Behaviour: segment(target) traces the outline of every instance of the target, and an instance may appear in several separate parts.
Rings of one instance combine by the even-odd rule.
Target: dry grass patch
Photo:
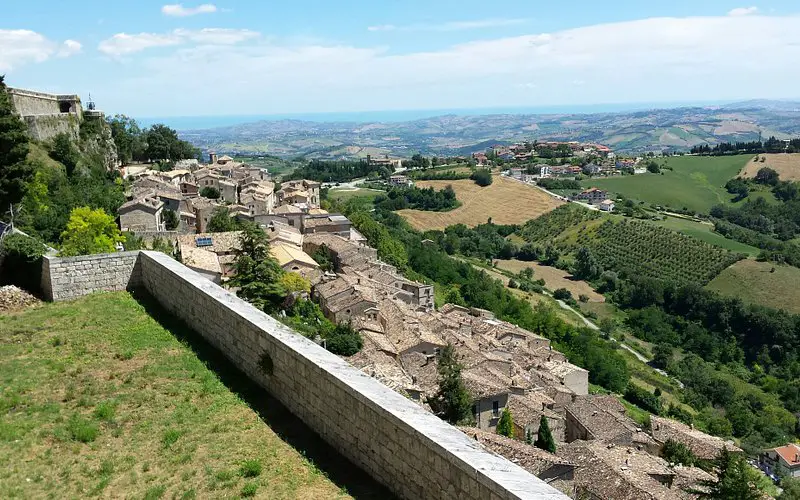
[[[740,173],[741,177],[754,178],[761,168],[768,167],[778,172],[781,180],[786,181],[800,181],[800,153],[779,153],[775,154],[763,154],[758,156],[766,158],[764,162],[758,161],[749,161]]]
[[[433,229],[442,230],[448,226],[461,223],[471,226],[486,223],[490,217],[495,224],[520,224],[537,217],[554,209],[563,203],[534,187],[500,176],[495,176],[492,185],[482,188],[470,180],[442,181],[418,181],[415,185],[422,188],[431,186],[438,191],[451,184],[462,206],[447,212],[432,212],[407,209],[398,211],[415,229],[424,231]]]
[[[86,498],[95,496],[125,498],[216,498],[246,495],[264,498],[332,498],[348,496],[310,461],[281,439],[242,398],[242,392],[234,392],[201,360],[197,345],[184,343],[190,332],[163,326],[148,314],[148,309],[126,293],[98,294],[69,303],[48,304],[21,313],[0,317],[0,490],[5,498]]]
[[[605,297],[595,291],[586,281],[574,280],[570,274],[558,268],[543,265],[533,262],[526,262],[515,260],[496,260],[497,267],[511,272],[517,274],[528,267],[534,270],[534,280],[541,279],[545,280],[545,286],[550,290],[556,290],[562,288],[568,289],[576,300],[581,295],[586,295],[590,302],[595,302],[600,303],[605,302]]]
[[[783,309],[789,312],[800,314],[800,289],[798,285],[800,281],[800,269],[791,266],[779,265],[751,260],[742,260],[727,268],[709,283],[706,287],[724,295],[737,297],[746,303],[760,305],[777,309]]]

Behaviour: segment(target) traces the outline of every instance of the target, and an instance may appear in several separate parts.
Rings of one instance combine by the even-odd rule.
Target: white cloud
[[[43,35],[29,30],[8,30],[0,29],[0,72],[9,71],[19,66],[29,63],[41,63],[56,55],[66,57],[74,54],[80,51],[81,45],[73,40],[67,40],[62,45],[50,40]]]
[[[218,10],[216,6],[212,4],[203,4],[196,7],[184,7],[183,4],[168,4],[163,6],[161,10],[164,15],[175,17],[186,17],[201,14],[215,13]]]
[[[68,39],[62,43],[61,49],[57,52],[58,57],[68,57],[80,53],[82,49],[82,44],[74,40]]]
[[[562,104],[740,99],[750,97],[796,97],[800,68],[784,62],[800,59],[800,16],[758,16],[748,17],[655,18],[582,27],[562,31],[475,41],[437,50],[401,53],[382,47],[360,47],[316,41],[287,41],[267,37],[249,38],[234,46],[191,41],[184,35],[179,49],[146,59],[135,72],[146,76],[118,83],[119,101],[125,103],[125,92],[143,91],[164,97],[155,111],[162,114],[273,113],[355,110],[548,105]],[[221,68],[198,79],[176,79],[175,74],[192,74],[206,67]],[[763,79],[763,67],[782,67],[781,79]],[[758,37],[741,37],[742,32],[760,33]],[[205,103],[202,112],[195,107],[198,102]]]
[[[377,25],[367,27],[368,31],[427,31],[440,32],[485,29],[525,24],[529,19],[512,19],[496,18],[490,19],[467,21],[454,21],[436,24],[415,24],[403,26],[398,26],[391,24]]]
[[[728,12],[728,16],[738,17],[752,15],[757,14],[759,11],[758,7],[754,6],[749,7],[745,7],[735,8]]]
[[[236,29],[206,28],[207,29],[195,30],[177,29],[171,32],[162,34],[150,33],[143,33],[133,34],[119,33],[99,43],[98,50],[113,57],[118,57],[135,53],[151,48],[172,46],[190,43],[205,45],[231,45],[259,37],[260,33],[244,29],[240,30]]]

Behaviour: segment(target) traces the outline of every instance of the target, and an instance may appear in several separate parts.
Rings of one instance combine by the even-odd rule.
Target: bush
[[[243,497],[253,497],[256,495],[258,488],[258,483],[248,483],[242,488],[241,495]]]
[[[98,425],[75,413],[69,420],[67,424],[67,430],[71,438],[76,441],[84,443],[89,443],[94,441],[98,434]]]
[[[11,283],[31,291],[37,292],[40,288],[42,257],[46,251],[45,245],[36,239],[16,233],[5,237],[0,244],[0,283]]]
[[[348,325],[337,325],[333,330],[326,338],[326,346],[329,351],[335,354],[343,356],[351,356],[360,351],[363,346],[363,340],[358,332],[354,330]]]
[[[252,478],[257,477],[261,474],[262,470],[262,465],[260,461],[261,460],[253,459],[243,461],[240,467],[239,472],[242,477]]]
[[[478,186],[484,187],[492,184],[492,179],[491,172],[487,169],[477,169],[470,177]]]
[[[678,464],[687,466],[691,466],[695,464],[697,460],[693,453],[685,444],[670,439],[665,442],[661,452],[662,457],[668,462],[674,464]]]
[[[553,297],[558,300],[567,301],[572,299],[572,295],[570,291],[564,288],[559,288],[553,292]]]

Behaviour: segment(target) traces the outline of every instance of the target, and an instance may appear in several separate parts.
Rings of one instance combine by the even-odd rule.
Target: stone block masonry
[[[485,450],[458,430],[289,328],[164,254],[141,251],[127,281],[118,277],[125,272],[117,264],[100,266],[101,260],[117,261],[122,254],[129,263],[132,253],[89,257],[98,265],[82,267],[84,283],[111,283],[115,286],[142,286],[165,308],[183,321],[231,360],[241,371],[276,397],[296,416],[349,459],[402,498],[466,499],[471,500],[528,499],[565,499],[564,495],[518,466],[499,456]],[[51,284],[55,301],[68,294],[75,296],[91,292],[91,286],[67,286]],[[51,271],[63,268],[60,261],[73,259],[48,260],[50,281],[63,275]]]
[[[141,283],[141,275],[139,265],[139,252],[121,252],[113,254],[93,255],[68,258],[57,258],[44,256],[42,266],[42,276],[41,291],[46,299],[54,301],[66,300],[83,296],[98,291],[120,291],[138,287]]]

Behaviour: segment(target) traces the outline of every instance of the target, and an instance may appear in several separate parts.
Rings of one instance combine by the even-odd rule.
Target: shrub
[[[498,434],[511,438],[515,437],[514,436],[514,429],[513,418],[511,413],[507,406],[505,407],[502,412],[501,416],[496,429]]]
[[[243,477],[252,478],[257,477],[261,474],[262,470],[262,465],[259,459],[250,459],[242,462],[239,470],[239,474]]]
[[[98,426],[94,423],[77,414],[73,414],[67,423],[67,430],[71,438],[76,441],[84,443],[89,443],[94,441],[98,434]]]
[[[258,488],[258,483],[248,483],[242,488],[241,495],[243,497],[253,497],[256,495]]]
[[[115,414],[116,408],[115,403],[108,401],[104,401],[97,405],[94,413],[95,417],[101,420],[109,422],[113,420]]]
[[[162,439],[162,444],[164,448],[169,448],[183,435],[182,431],[175,429],[169,429],[164,432]]]
[[[40,286],[42,257],[46,251],[45,245],[38,240],[24,235],[15,233],[5,237],[0,244],[0,260],[3,264],[0,268],[0,283],[12,283],[30,291],[38,291]]]
[[[341,324],[335,327],[331,333],[327,335],[326,340],[327,349],[332,353],[343,356],[351,356],[360,351],[363,346],[363,340],[358,332],[354,330],[348,325]]]
[[[669,463],[691,466],[696,463],[697,459],[689,448],[684,444],[670,439],[665,442],[661,452],[662,457]]]
[[[540,424],[539,429],[535,443],[535,446],[551,453],[556,453],[556,446],[555,441],[549,428],[549,424],[547,419],[543,414],[540,419]]]
[[[583,303],[585,303],[589,302],[589,298],[588,296],[584,294],[580,294],[579,297],[579,301]]]
[[[559,288],[553,292],[553,297],[558,300],[566,301],[572,299],[572,295],[570,291],[564,288]]]

